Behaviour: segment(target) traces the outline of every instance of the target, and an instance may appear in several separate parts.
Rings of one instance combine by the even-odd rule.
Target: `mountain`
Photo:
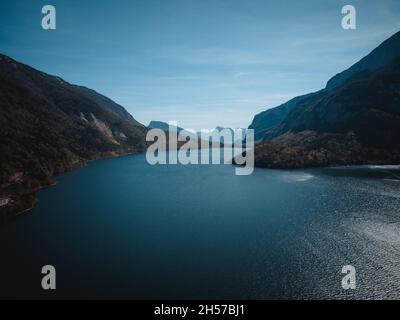
[[[356,63],[346,70],[336,75],[330,79],[327,83],[326,88],[331,89],[337,88],[338,86],[343,85],[346,81],[359,73],[366,71],[373,71],[387,65],[400,56],[400,32],[398,32],[386,40],[369,54]]]
[[[170,129],[174,129],[178,134],[185,134],[187,141],[189,136],[192,142],[193,143],[189,145],[194,149],[201,148],[206,145],[210,147],[219,147],[223,144],[223,140],[218,135],[214,140],[212,134],[223,129],[222,127],[217,127],[211,131],[199,132],[195,132],[175,126],[171,125],[171,127],[168,123],[160,121],[151,121],[148,126],[151,129],[160,129],[166,132],[166,139],[165,144],[170,148],[169,141],[169,135]],[[174,147],[179,148],[187,142],[179,141]]]
[[[245,130],[241,128],[231,128],[218,126],[214,128],[214,129],[206,131],[201,131],[197,132],[198,136],[211,141],[214,143],[221,143],[221,145],[225,144],[226,145],[231,145],[235,143],[240,143],[244,141],[245,139]],[[232,138],[232,140],[227,137],[227,141],[225,141],[225,135],[228,131],[230,133],[229,134]]]
[[[205,137],[206,138],[208,137],[212,142],[220,141],[220,139],[219,135],[222,130],[229,130],[233,137],[236,131],[239,131],[241,134],[241,129],[235,129],[218,126],[211,130],[207,130],[195,132],[187,130],[183,128],[175,126],[170,126],[168,123],[160,121],[154,121],[154,120],[149,123],[148,128],[154,129],[154,128],[163,130],[164,131],[169,132],[171,127],[173,129],[178,133],[182,131],[188,135],[201,138],[201,136]],[[215,134],[216,139],[213,139],[213,134]]]
[[[326,88],[316,93],[296,98],[297,100],[280,122],[268,127],[263,136],[263,141],[256,146],[255,153],[255,165],[271,167],[288,168],[331,165],[366,164],[391,164],[400,162],[400,33],[397,33],[349,69],[329,80]]]
[[[179,132],[184,131],[184,129],[176,126],[171,125],[171,127],[168,123],[160,121],[151,121],[148,126],[149,128],[154,129],[160,129],[167,132],[171,129],[169,128],[171,128],[175,130],[179,133]]]
[[[18,62],[4,55],[0,56],[0,196],[9,200],[12,205],[0,207],[0,211],[21,211],[32,206],[36,189],[52,184],[51,177],[55,174],[78,167],[90,160],[102,157],[141,151],[145,149],[145,135],[148,129],[138,122],[121,106],[104,96],[88,88],[71,84],[58,77],[50,75]]]
[[[277,128],[281,124],[292,110],[299,106],[307,106],[315,102],[315,101],[342,86],[349,80],[366,75],[382,67],[391,63],[395,58],[400,56],[400,32],[398,32],[386,40],[369,54],[348,69],[336,75],[329,80],[325,88],[317,92],[308,94],[294,98],[287,102],[277,107],[266,110],[255,116],[249,127],[255,131],[255,140],[257,141],[273,139],[283,132]]]
[[[300,102],[312,100],[317,97],[322,93],[320,92],[313,93],[296,97],[285,103],[277,107],[269,109],[258,114],[254,118],[248,129],[254,129],[254,137],[255,141],[259,141],[266,140],[273,135],[273,131],[275,127],[281,123],[292,109],[297,106]]]
[[[346,133],[352,131],[364,144],[381,146],[386,144],[390,146],[396,143],[400,133],[400,57],[391,63],[377,70],[365,73],[363,77],[355,76],[351,78],[343,85],[327,93],[319,99],[308,104],[297,107],[290,112],[274,133],[279,136],[287,132],[297,132],[308,130],[319,132]]]

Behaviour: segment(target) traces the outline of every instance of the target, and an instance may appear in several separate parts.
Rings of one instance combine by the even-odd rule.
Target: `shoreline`
[[[27,213],[34,209],[38,201],[37,196],[38,192],[48,188],[56,186],[57,182],[53,181],[54,177],[64,173],[75,171],[87,166],[92,162],[100,160],[104,160],[138,154],[145,153],[145,151],[130,151],[132,152],[120,153],[120,154],[113,152],[109,154],[91,159],[82,161],[79,165],[75,165],[64,171],[56,173],[48,178],[52,181],[48,184],[44,183],[32,190],[30,190],[21,194],[10,195],[11,199],[13,199],[13,203],[0,208],[0,221],[2,222],[7,221]],[[377,169],[388,170],[400,170],[400,164],[365,163],[360,164],[343,164],[321,165],[298,167],[272,166],[274,167],[254,164],[254,168],[283,171],[293,172],[297,171],[317,169],[368,169],[373,170]]]
[[[69,168],[61,172],[58,172],[48,177],[47,177],[51,182],[47,184],[44,180],[38,187],[31,190],[27,190],[19,194],[10,194],[13,203],[0,208],[0,223],[8,221],[25,214],[29,212],[34,209],[38,201],[37,197],[37,193],[42,190],[56,186],[57,182],[53,181],[53,178],[61,174],[71,172],[82,168],[89,165],[91,162],[99,160],[104,160],[112,158],[122,157],[131,155],[138,154],[145,152],[146,151],[132,151],[124,153],[117,154],[119,153],[112,152],[106,155],[97,157],[92,159],[84,160],[78,164],[76,163]]]

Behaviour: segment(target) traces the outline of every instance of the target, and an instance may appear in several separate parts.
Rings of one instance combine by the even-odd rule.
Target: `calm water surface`
[[[400,298],[400,167],[377,167],[337,168],[291,171],[256,169],[251,176],[236,176],[232,165],[181,165],[149,166],[143,154],[124,157],[96,161],[81,169],[55,177],[57,185],[39,193],[39,203],[35,209],[0,227],[0,298],[201,298],[252,299]],[[47,264],[55,265],[57,272],[57,289],[54,293],[41,290],[41,267]],[[342,266],[348,264],[355,266],[357,273],[357,290],[345,291],[341,288]]]

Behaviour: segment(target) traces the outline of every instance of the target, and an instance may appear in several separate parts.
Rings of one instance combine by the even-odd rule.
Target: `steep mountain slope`
[[[369,54],[356,63],[346,70],[336,75],[330,79],[327,83],[326,88],[331,89],[337,88],[339,86],[344,84],[347,80],[351,78],[355,75],[361,72],[368,71],[373,71],[378,69],[390,63],[398,57],[400,56],[400,32],[398,32],[386,40],[376,48]]]
[[[70,84],[58,77],[52,76],[17,62],[6,56],[0,54],[0,196],[7,197],[15,204],[0,207],[1,211],[19,211],[32,205],[34,190],[51,183],[51,175],[77,167],[89,160],[105,156],[140,151],[145,147],[145,139],[146,127],[140,124],[121,106],[90,89]]]
[[[398,57],[400,57],[400,32],[398,32],[386,40],[369,54],[348,69],[336,75],[329,80],[325,88],[317,92],[297,97],[277,107],[265,111],[255,116],[249,128],[255,129],[255,141],[265,140],[269,140],[282,134],[282,130],[277,127],[282,123],[292,110],[298,107],[308,106],[314,103],[323,96],[328,95],[339,87],[345,85],[350,79],[361,78],[382,67],[389,64]]]
[[[291,100],[292,104],[280,123],[263,127],[262,142],[256,146],[255,156],[257,165],[261,166],[291,168],[296,167],[338,164],[355,164],[372,163],[389,164],[400,163],[400,33],[396,33],[368,55],[346,71],[332,78],[324,90]]]
[[[277,107],[269,109],[258,114],[254,118],[252,122],[249,127],[249,129],[254,129],[254,137],[255,141],[259,141],[266,140],[273,137],[275,128],[282,122],[292,109],[293,109],[300,103],[307,103],[308,101],[312,101],[320,96],[324,90],[316,92],[301,96],[296,97],[281,105]]]
[[[345,133],[352,131],[367,145],[392,145],[399,143],[400,131],[400,59],[398,59],[388,65],[372,72],[365,73],[362,78],[358,77],[349,80],[343,85],[325,95],[318,100],[306,105],[297,107],[289,113],[276,132],[277,136],[289,132],[298,132],[306,130],[312,130],[319,132]]]
[[[314,166],[362,164],[395,164],[400,163],[400,58],[390,64],[375,71],[365,74],[362,79],[358,76],[311,104],[297,107],[289,113],[277,131],[277,137],[269,141],[265,141],[256,146],[255,153],[255,159],[256,165],[269,167],[292,168]]]

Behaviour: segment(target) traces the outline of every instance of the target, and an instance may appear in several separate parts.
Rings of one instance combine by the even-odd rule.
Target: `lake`
[[[95,161],[78,170],[55,176],[56,186],[41,191],[38,195],[39,202],[33,210],[5,224],[0,225],[0,298],[65,298],[206,299],[339,299],[400,298],[400,167],[367,166],[286,171],[257,169],[250,176],[236,176],[232,165],[167,165],[151,166],[146,162],[144,154]],[[53,264],[57,271],[57,291],[45,291],[41,289],[41,267]],[[356,269],[356,290],[344,290],[341,285],[343,265],[353,265]]]

